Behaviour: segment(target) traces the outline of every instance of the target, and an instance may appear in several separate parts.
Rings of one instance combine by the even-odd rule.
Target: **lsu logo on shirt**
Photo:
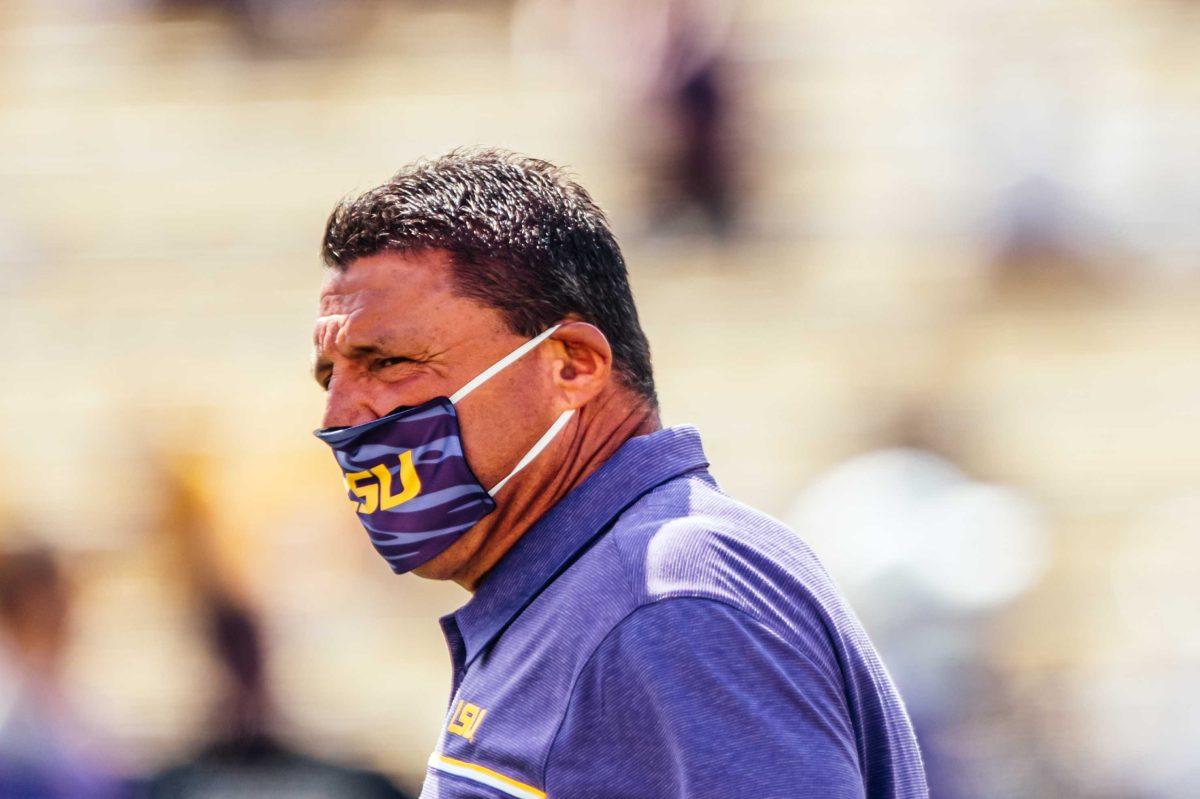
[[[459,700],[451,717],[447,731],[473,742],[474,737],[488,710],[466,701]]]
[[[399,456],[400,491],[393,493],[393,480],[391,472],[385,464],[379,464],[366,471],[352,472],[345,473],[345,483],[349,492],[361,500],[358,505],[358,514],[370,514],[380,510],[390,510],[416,497],[421,492],[421,482],[413,463],[413,454],[410,449]]]

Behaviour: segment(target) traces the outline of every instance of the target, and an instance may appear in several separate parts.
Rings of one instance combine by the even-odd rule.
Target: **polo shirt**
[[[926,797],[927,791],[918,745],[900,697],[859,622],[810,548],[785,525],[724,495],[709,473],[698,433],[691,427],[674,427],[631,439],[531,527],[488,574],[468,604],[440,621],[454,662],[452,696],[436,749],[428,764],[422,799],[581,799],[851,797]]]

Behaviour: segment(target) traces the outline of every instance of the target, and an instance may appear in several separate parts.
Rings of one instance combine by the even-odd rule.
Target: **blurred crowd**
[[[6,531],[6,549],[0,556],[0,690],[0,796],[16,799],[118,798],[161,799],[200,799],[204,797],[345,797],[349,799],[404,799],[405,795],[386,775],[310,753],[289,742],[277,722],[267,660],[269,655],[257,611],[226,585],[207,546],[204,506],[181,485],[167,484],[168,512],[157,532],[168,535],[185,593],[189,594],[195,635],[213,664],[213,679],[201,701],[207,706],[195,740],[172,761],[144,774],[133,771],[102,730],[90,725],[73,704],[71,688],[64,674],[77,595],[64,556],[13,530]],[[156,678],[170,680],[169,672]]]
[[[321,394],[306,376],[311,315],[320,281],[316,241],[332,203],[412,159],[469,144],[500,145],[570,165],[614,218],[653,348],[665,423],[696,423],[725,490],[788,521],[814,546],[858,610],[909,704],[937,798],[1066,797],[1173,799],[1200,795],[1200,369],[1200,182],[1200,5],[1183,2],[775,2],[718,0],[122,0],[0,4],[0,333],[8,346],[0,429],[0,797],[396,797],[416,794],[445,708],[449,664],[435,619],[467,599],[457,588],[385,573],[345,512],[336,469],[308,431],[318,423]]]

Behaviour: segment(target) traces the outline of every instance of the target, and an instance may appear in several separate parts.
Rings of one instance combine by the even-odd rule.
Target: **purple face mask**
[[[437,556],[497,507],[493,496],[551,442],[574,412],[567,409],[503,479],[489,490],[480,485],[465,457],[455,405],[470,392],[541,343],[557,329],[557,324],[504,357],[449,397],[438,397],[417,406],[399,408],[383,417],[357,426],[320,429],[313,434],[330,446],[344,474],[349,498],[357,504],[359,517],[375,548],[396,573],[408,572]]]

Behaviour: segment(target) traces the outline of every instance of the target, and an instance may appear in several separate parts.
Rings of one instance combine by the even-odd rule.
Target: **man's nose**
[[[352,378],[344,378],[331,381],[327,394],[325,411],[322,421],[322,427],[350,427],[380,418],[373,408],[370,394],[362,384]]]

